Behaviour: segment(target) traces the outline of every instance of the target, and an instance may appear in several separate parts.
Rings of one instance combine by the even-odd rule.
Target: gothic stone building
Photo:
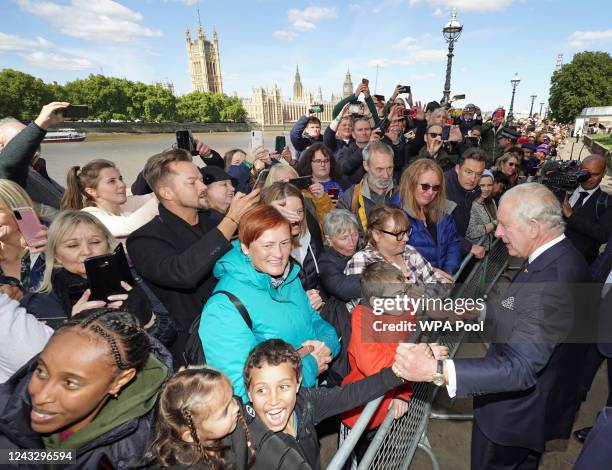
[[[189,62],[189,68],[192,84],[192,91],[210,92],[223,93],[222,79],[221,72],[217,31],[213,30],[213,42],[208,41],[200,23],[197,32],[197,38],[192,41],[188,27],[185,28],[186,43]]]

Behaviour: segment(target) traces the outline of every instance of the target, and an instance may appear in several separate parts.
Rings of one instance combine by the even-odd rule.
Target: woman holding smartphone
[[[81,168],[74,165],[68,172],[66,190],[61,202],[61,209],[83,210],[92,214],[102,222],[115,238],[123,242],[133,232],[148,222],[158,214],[158,202],[154,194],[150,194],[135,196],[127,196],[127,187],[121,174],[113,162],[100,159],[91,161]]]
[[[22,187],[10,180],[0,179],[0,272],[2,284],[11,284],[27,291],[36,289],[42,280],[45,264],[45,258],[42,252],[46,244],[47,230],[40,222],[31,199]]]

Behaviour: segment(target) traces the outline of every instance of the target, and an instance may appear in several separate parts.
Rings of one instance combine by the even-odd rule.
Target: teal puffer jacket
[[[243,382],[243,367],[250,350],[260,342],[274,338],[279,338],[299,348],[305,340],[318,340],[324,342],[331,350],[332,356],[336,356],[340,350],[339,340],[333,327],[320,317],[319,313],[312,308],[298,276],[300,265],[293,265],[288,276],[276,290],[272,285],[270,276],[255,269],[249,257],[242,253],[239,243],[235,241],[231,250],[220,259],[215,266],[213,273],[219,280],[214,291],[222,290],[229,291],[239,299],[248,312],[253,324],[253,331],[249,329],[240,314],[227,296],[219,294],[211,297],[205,304],[202,315],[199,332],[207,362],[225,372],[232,382],[235,395],[240,396],[246,403],[248,399]],[[317,362],[310,354],[302,359],[302,386],[312,387],[317,385]]]

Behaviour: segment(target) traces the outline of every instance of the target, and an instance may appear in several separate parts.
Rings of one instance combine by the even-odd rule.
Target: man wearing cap
[[[478,125],[482,125],[482,121],[481,112],[480,108],[473,104],[467,104],[464,108],[462,114],[455,122],[459,127],[461,131],[463,136],[467,136],[469,130]]]
[[[208,207],[212,212],[212,218],[221,220],[227,212],[230,206],[236,191],[237,180],[233,178],[221,168],[216,166],[207,166],[200,169],[204,183],[207,187],[207,191],[206,196]]]
[[[497,135],[501,132],[505,115],[505,110],[501,107],[496,109],[493,113],[491,120],[482,125],[482,132],[481,134],[482,138],[480,147],[490,156],[487,160],[487,167],[491,167],[493,165],[497,144]]]
[[[504,126],[496,135],[497,144],[496,145],[493,152],[494,163],[505,153],[510,151],[516,144],[517,140],[520,136],[519,132],[512,128]]]
[[[520,164],[520,169],[523,175],[528,176],[535,176],[537,170],[531,166],[531,162],[533,155],[537,148],[537,146],[530,142],[526,142],[521,145],[521,149],[523,157]]]

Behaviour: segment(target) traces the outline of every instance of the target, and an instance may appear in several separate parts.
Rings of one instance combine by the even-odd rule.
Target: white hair
[[[14,132],[7,132],[10,126],[18,125],[23,126],[22,122],[12,117],[6,117],[1,119],[0,120],[0,142],[5,143],[5,144],[14,136]]]
[[[503,203],[509,204],[512,202],[514,217],[524,226],[528,225],[530,220],[535,220],[541,223],[542,225],[550,235],[559,236],[564,232],[565,226],[562,213],[561,204],[555,195],[545,186],[539,183],[525,183],[516,186],[504,193],[500,201],[500,208]]]
[[[323,221],[323,226],[324,234],[331,239],[340,234],[347,231],[352,227],[358,230],[359,226],[354,214],[345,209],[333,209],[333,210],[325,214]]]
[[[364,148],[362,152],[364,162],[369,162],[370,159],[373,153],[379,153],[387,155],[393,158],[394,154],[393,149],[387,144],[383,142],[379,141],[374,141],[368,143]]]

